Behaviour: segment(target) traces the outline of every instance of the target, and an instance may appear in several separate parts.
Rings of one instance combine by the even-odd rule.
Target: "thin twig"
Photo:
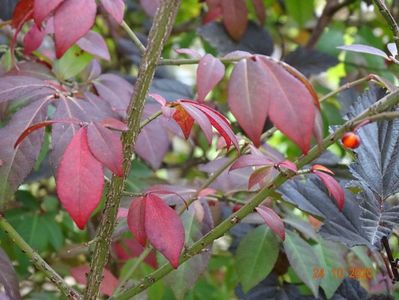
[[[41,271],[66,295],[69,299],[78,300],[82,299],[82,296],[76,291],[67,285],[63,278],[49,265],[47,263],[37,252],[32,249],[12,226],[4,217],[5,216],[0,215],[0,228],[9,236],[11,240],[32,262],[37,269]]]
[[[138,49],[142,55],[146,50],[146,48],[145,47],[137,36],[134,32],[128,25],[125,21],[122,21],[121,26],[126,32],[127,33],[129,37]]]
[[[122,133],[123,155],[124,153],[123,168],[123,177],[112,176],[102,217],[98,230],[97,237],[97,241],[91,261],[90,266],[84,300],[96,300],[103,277],[103,270],[108,260],[111,237],[115,227],[117,214],[124,186],[125,180],[131,169],[131,160],[133,153],[135,142],[140,130],[140,122],[147,94],[155,73],[155,70],[163,49],[172,29],[181,0],[165,0],[161,2],[153,21],[149,35],[148,44],[141,61],[138,75],[133,94],[127,110],[127,120],[128,130]]]

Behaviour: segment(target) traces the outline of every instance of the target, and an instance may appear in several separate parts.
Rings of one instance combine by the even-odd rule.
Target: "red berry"
[[[355,149],[359,147],[360,143],[360,139],[358,135],[356,133],[352,132],[348,132],[346,133],[345,133],[341,140],[343,145],[347,148],[351,149]]]

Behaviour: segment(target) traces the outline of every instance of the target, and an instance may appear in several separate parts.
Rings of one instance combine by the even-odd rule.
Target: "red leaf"
[[[342,210],[344,206],[345,198],[345,193],[343,189],[339,183],[331,176],[325,173],[320,171],[315,170],[312,172],[320,178],[327,189],[330,195],[334,198],[337,203],[339,210],[343,211]]]
[[[266,11],[263,0],[252,0],[253,5],[255,10],[255,12],[260,24],[263,25],[265,21],[266,17]]]
[[[148,238],[152,245],[166,257],[174,268],[177,268],[179,264],[179,258],[184,245],[185,238],[184,227],[176,211],[171,208],[159,197],[153,194],[149,194],[145,199],[146,204],[145,211],[145,228]]]
[[[11,24],[13,27],[18,29],[20,27],[32,16],[33,12],[33,0],[20,0],[17,4],[14,10],[12,18],[12,22]]]
[[[123,122],[117,119],[112,118],[108,118],[103,120],[99,123],[103,126],[108,128],[113,129],[120,131],[127,131],[128,129],[128,125]]]
[[[152,17],[156,15],[155,14],[157,10],[160,5],[160,1],[162,0],[140,0],[140,3],[144,10],[148,15]]]
[[[143,252],[144,248],[143,246],[138,243],[136,239],[132,238],[133,239],[126,239],[122,241],[116,242],[113,246],[115,252],[119,259],[126,261],[132,258],[137,257]],[[158,265],[155,251],[151,251],[145,259],[144,262],[155,269]]]
[[[194,120],[181,105],[179,105],[174,108],[176,109],[173,115],[173,119],[176,121],[182,130],[184,135],[187,140],[189,136],[194,123]]]
[[[285,239],[285,227],[283,222],[279,216],[270,208],[265,206],[260,206],[256,208],[256,211],[260,214],[267,226],[269,226],[272,231],[276,234],[284,241]]]
[[[96,159],[98,160],[114,173],[117,176],[123,176],[123,169],[122,165],[123,161],[123,157],[122,144],[119,136],[108,129],[96,123],[94,123],[89,125],[87,130],[88,136],[88,142],[90,150]]]
[[[333,171],[332,171],[326,167],[322,165],[318,164],[316,164],[311,167],[312,172],[313,171],[320,171],[331,175],[335,175]]]
[[[268,76],[264,69],[260,63],[250,58],[241,61],[237,63],[230,77],[228,92],[228,101],[230,109],[233,114],[242,128],[255,145],[255,146],[260,147],[260,139],[267,117],[271,98],[273,97],[273,92],[274,86],[266,80]]]
[[[199,125],[208,141],[210,145],[212,140],[213,134],[212,127],[208,119],[207,115],[197,108],[187,103],[182,102],[181,105],[186,111],[198,124]]]
[[[39,27],[43,21],[50,15],[50,13],[54,11],[64,0],[34,0],[34,11],[33,15],[35,22]]]
[[[54,21],[55,41],[57,58],[60,58],[69,48],[89,31],[93,25],[95,20],[97,6],[95,0],[87,0],[83,1],[79,0],[69,0],[63,2],[56,11],[54,17]]]
[[[215,21],[222,17],[223,13],[221,5],[219,5],[208,9],[207,13],[204,16],[202,21],[204,25],[205,24]]]
[[[91,214],[98,205],[101,199],[104,183],[104,178],[103,169],[101,163],[94,158],[89,149],[87,138],[87,128],[83,127],[76,133],[67,147],[60,163],[56,179],[57,193],[62,204],[80,229],[84,228]]]
[[[254,171],[250,176],[250,177],[248,181],[248,189],[250,189],[257,184],[262,185],[263,185],[271,180],[276,172],[276,171],[273,167],[267,166],[269,167],[262,167]]]
[[[248,12],[247,9],[246,4],[244,0],[222,0],[221,4],[222,4],[223,17],[224,25],[230,35],[234,40],[238,41],[242,36],[246,30],[248,22],[247,17]]]
[[[233,132],[230,124],[227,120],[222,114],[208,106],[191,101],[185,100],[180,100],[186,102],[184,103],[189,103],[200,110],[205,113],[212,126],[216,129],[225,140],[227,148],[228,150],[232,142],[237,149],[239,149],[238,142]]]
[[[111,15],[115,21],[119,24],[122,23],[124,14],[125,6],[124,1],[122,0],[101,0],[101,3],[107,13]]]
[[[146,206],[145,208],[146,203],[144,197],[139,197],[133,199],[128,212],[127,220],[128,226],[130,230],[138,242],[143,246],[145,246],[147,239],[147,235],[145,231],[145,214]]]
[[[273,166],[274,162],[270,159],[264,156],[265,155],[253,154],[246,154],[248,155],[243,155],[238,158],[232,165],[230,168],[230,171],[241,168],[244,168],[250,166]]]
[[[105,294],[103,295],[111,296],[118,285],[118,280],[108,269],[104,269],[103,272],[103,278],[101,282],[100,289],[101,293]],[[79,284],[86,285],[87,281],[86,274],[88,274],[91,268],[87,265],[82,265],[84,266],[75,267],[71,269],[71,274],[74,278]]]
[[[296,164],[288,160],[284,160],[286,161],[283,161],[279,163],[278,164],[279,167],[284,167],[282,168],[288,169],[296,173],[297,172],[297,168]]]
[[[77,45],[83,50],[93,55],[98,57],[109,61],[110,59],[110,55],[108,49],[108,48],[104,39],[99,33],[93,31],[89,31],[86,35],[81,38],[77,41]]]
[[[223,79],[225,71],[225,66],[220,60],[209,54],[208,54],[203,57],[200,60],[197,71],[197,79],[198,101],[200,102],[204,101],[208,93]]]
[[[38,48],[39,48],[47,32],[34,24],[33,25],[24,37],[23,43],[24,45],[24,53],[28,55]]]

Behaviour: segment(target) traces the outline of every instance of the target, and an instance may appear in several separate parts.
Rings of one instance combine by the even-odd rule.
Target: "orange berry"
[[[352,132],[348,132],[346,133],[345,133],[341,140],[342,144],[347,148],[351,149],[355,149],[359,147],[360,143],[360,139],[358,135],[356,133]]]

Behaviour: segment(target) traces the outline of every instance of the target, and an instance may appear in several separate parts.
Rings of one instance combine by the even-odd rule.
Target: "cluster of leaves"
[[[357,131],[362,145],[354,151],[355,159],[348,169],[339,164],[338,155],[327,152],[325,157],[298,171],[293,159],[321,141],[326,132],[324,125],[342,123],[335,99],[320,105],[317,94],[326,92],[326,86],[308,79],[337,65],[339,51],[335,47],[343,44],[340,23],[331,23],[331,28],[322,35],[316,49],[307,48],[298,33],[294,40],[299,46],[292,52],[293,47],[279,60],[270,57],[274,49],[286,49],[273,28],[280,26],[287,32],[294,23],[302,35],[313,17],[316,0],[299,5],[295,0],[275,1],[209,0],[184,2],[176,26],[191,27],[189,18],[201,20],[203,25],[185,34],[172,33],[173,42],[165,48],[164,57],[186,56],[199,62],[195,74],[196,94],[189,87],[169,76],[167,69],[159,68],[147,99],[142,116],[142,125],[136,141],[132,174],[125,174],[121,136],[127,129],[126,112],[132,97],[138,53],[132,43],[126,47],[118,29],[125,16],[146,34],[146,15],[155,16],[160,0],[127,1],[117,0],[85,1],[65,0],[19,0],[8,18],[0,3],[0,16],[11,21],[9,46],[0,59],[0,199],[5,217],[37,252],[58,266],[61,275],[72,275],[78,283],[85,285],[89,267],[79,245],[92,238],[92,232],[98,225],[106,182],[114,176],[125,177],[125,195],[138,194],[124,198],[118,216],[119,223],[112,237],[112,262],[105,268],[101,292],[110,297],[122,282],[143,277],[167,260],[176,270],[148,289],[148,299],[172,299],[171,290],[176,298],[227,299],[235,295],[241,299],[364,299],[367,294],[357,281],[332,273],[333,269],[345,272],[355,265],[368,268],[373,264],[364,246],[374,251],[381,249],[381,237],[391,235],[399,218],[397,202],[397,145],[399,129],[397,120],[364,125]],[[183,264],[178,263],[184,249],[192,245],[249,200],[251,194],[269,185],[280,173],[293,177],[228,234]],[[18,281],[9,258],[0,248],[0,281],[9,299],[20,299]],[[344,118],[353,118],[384,95],[373,87],[358,98]],[[29,263],[7,236],[1,234],[1,245],[12,259],[18,261],[17,272],[27,277]],[[390,57],[375,47],[360,45],[344,46],[340,49],[374,54],[395,63],[396,48],[389,44]],[[371,30],[366,27],[356,37],[355,43],[370,43]],[[381,284],[370,279],[367,283],[371,291],[382,292]],[[348,53],[342,66],[349,74],[353,61]],[[239,152],[239,156],[230,167],[225,167],[231,152]],[[153,248],[138,268],[136,261],[149,246]],[[270,122],[278,132],[265,143]],[[192,49],[200,37],[206,54]],[[280,24],[281,11],[288,17],[286,23]],[[328,75],[338,77],[336,68],[331,68]],[[367,61],[370,66],[381,65],[381,61]],[[31,292],[30,298],[49,296]],[[315,276],[315,270],[323,269],[323,276]],[[344,150],[338,146],[335,152],[344,155]],[[49,179],[54,175],[55,185]],[[205,179],[214,177],[208,184]]]

